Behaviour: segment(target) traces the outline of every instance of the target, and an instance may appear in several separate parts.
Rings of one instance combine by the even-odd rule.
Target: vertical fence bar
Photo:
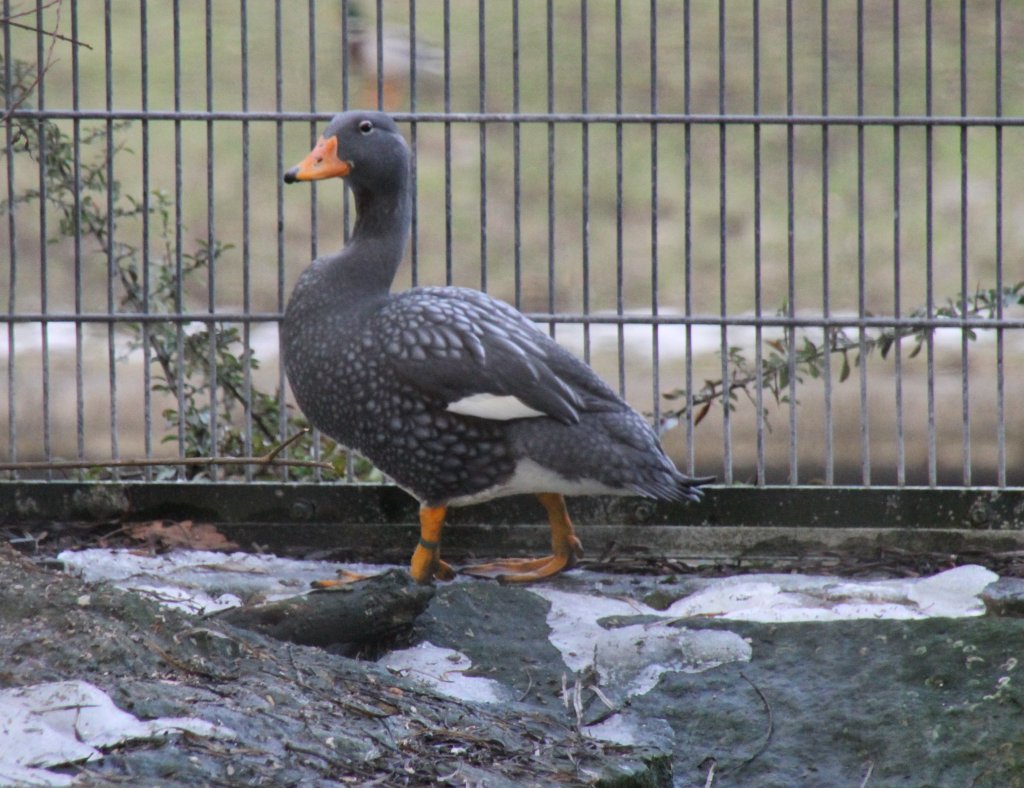
[[[46,135],[47,124],[43,122],[38,125],[39,242],[39,310],[44,316],[49,310],[49,279],[47,204],[48,199],[47,166],[49,153]],[[43,454],[48,460],[53,458],[51,436],[49,322],[44,319],[40,322],[41,342],[40,349],[42,384],[42,404]],[[46,108],[46,81],[47,59],[45,44],[45,27],[43,19],[44,0],[36,0],[36,18],[38,27],[36,33],[36,85],[37,107],[42,110]],[[52,478],[52,474],[48,472],[46,478]]]
[[[357,16],[354,11],[350,14],[348,0],[342,0],[341,7],[341,51],[342,71],[340,83],[341,89],[341,107],[344,111],[349,109],[351,100],[350,95],[350,50],[352,46],[353,27],[356,36],[360,35],[358,24],[350,24],[352,17]],[[342,189],[340,197],[342,205],[342,225],[343,239],[347,243],[350,230],[350,213],[349,194],[347,189]],[[365,37],[365,29],[361,32]]]
[[[857,125],[857,259],[858,285],[858,351],[861,362],[858,366],[859,373],[861,457],[862,484],[868,487],[871,483],[871,463],[868,401],[867,336],[864,321],[867,314],[865,196],[865,130],[863,125]],[[864,38],[865,21],[863,0],[857,0],[856,42],[857,60],[856,75],[857,113],[859,117],[864,115],[864,89],[865,85]]]
[[[282,0],[274,0],[274,83],[274,106],[279,118],[275,121],[275,131],[276,173],[284,172],[284,127],[280,114],[283,110],[283,54],[282,43],[284,35],[282,20]],[[275,177],[276,194],[277,248],[276,306],[278,313],[284,313],[286,285],[285,279],[283,180]],[[284,363],[278,365],[276,389],[279,403],[277,428],[279,441],[286,441],[288,423],[286,406],[287,387]],[[279,477],[282,482],[289,480],[289,472],[286,465],[279,470]],[[279,342],[279,357],[283,357]]]
[[[902,316],[901,218],[901,127],[894,124],[893,131],[893,301],[894,317],[898,319]],[[903,390],[902,346],[900,334],[897,329],[892,349],[895,381],[896,435],[896,481],[898,486],[906,485],[906,473]],[[900,94],[901,60],[900,37],[900,0],[894,0],[892,12],[893,80],[893,114],[898,117],[901,111]]]
[[[685,123],[683,147],[684,161],[684,311],[687,318],[693,315],[692,292],[693,270],[692,223],[692,123]],[[685,350],[684,367],[686,399],[685,421],[687,461],[687,473],[695,474],[695,419],[693,411],[693,325],[687,320],[685,327]],[[683,58],[684,62],[683,95],[684,114],[688,115],[691,111],[692,78],[691,73],[692,56],[691,49],[691,9],[690,0],[683,0]]]
[[[418,126],[414,119],[410,124],[410,146],[413,156],[411,171],[411,188],[413,196],[413,208],[410,233],[410,245],[411,283],[414,288],[418,283],[418,239],[417,178]],[[409,0],[409,49],[410,53],[409,76],[409,108],[411,113],[415,113],[417,109],[417,81],[416,77],[417,33],[416,0]]]
[[[341,71],[340,88],[341,110],[349,109],[349,102],[350,40],[353,16],[359,17],[358,13],[350,10],[350,0],[341,0],[339,7],[341,34],[341,39],[339,43],[341,59]],[[357,20],[354,24],[358,35],[360,31],[365,35],[365,23]]]
[[[453,284],[453,213],[452,190],[452,149],[451,122],[446,119],[443,124],[444,144],[444,202],[445,224],[445,285]],[[444,0],[443,5],[443,107],[446,115],[451,113],[451,35],[450,0]]]
[[[658,215],[659,208],[658,143],[658,122],[650,123],[651,208],[651,222],[650,226],[651,238],[651,317],[657,317],[659,310],[659,238]],[[657,23],[658,11],[657,0],[650,0],[649,11],[650,15],[649,34],[650,47],[649,68],[649,105],[652,116],[658,113],[658,70]],[[651,327],[652,387],[652,418],[655,429],[662,430],[661,419],[659,324],[655,320]]]
[[[250,186],[250,125],[248,119],[243,119],[241,126],[242,156],[242,241],[241,245],[242,263],[242,306],[245,319],[242,326],[244,354],[242,360],[244,405],[243,438],[244,453],[250,456],[254,454],[253,439],[252,322],[251,199]],[[239,0],[240,83],[242,112],[249,113],[249,60],[248,37],[248,0]],[[251,466],[245,466],[245,479],[248,483],[254,478]]]
[[[108,118],[105,123],[107,219],[106,233],[107,281],[107,313],[112,316],[116,309],[115,284],[118,278],[115,244],[115,187],[114,164],[115,147],[113,138],[114,126],[112,119]],[[116,336],[114,322],[107,324],[107,343],[109,376],[111,457],[116,460],[120,458],[119,438],[118,389]],[[104,72],[106,109],[110,111],[113,107],[113,55],[112,12],[111,3],[107,0],[104,5],[104,41],[105,51]],[[116,479],[120,475],[116,466],[113,470],[113,475]]]
[[[624,212],[623,149],[623,125],[619,119],[623,113],[622,6],[621,0],[615,0],[614,23],[614,54],[615,82],[614,95],[616,120],[615,127],[615,155],[616,159],[615,182],[616,226],[615,228],[616,252],[615,258],[616,266],[616,314],[620,319],[624,313],[624,239],[623,216]],[[617,346],[618,388],[619,394],[625,398],[626,392],[624,333],[624,323],[620,320],[617,324]]]
[[[581,276],[583,280],[583,359],[590,363],[590,276],[590,123],[580,123],[580,156],[581,222],[580,231],[581,245],[580,256]],[[580,0],[580,112],[585,116],[590,110],[589,23],[588,19],[590,10],[586,0]]]
[[[175,282],[174,305],[178,313],[184,311],[183,264],[182,250],[183,240],[183,160],[182,120],[176,116],[174,122],[174,216],[175,220],[174,243],[174,260]],[[174,0],[172,8],[173,84],[173,100],[175,112],[181,113],[181,35],[180,0]],[[179,321],[176,325],[176,374],[175,387],[178,404],[184,402],[185,335],[183,323]],[[179,405],[177,420],[178,456],[185,457],[186,449],[184,408]],[[184,478],[186,473],[185,466],[178,466],[178,478]]]
[[[8,230],[8,254],[9,260],[7,309],[9,317],[13,317],[17,308],[17,231],[15,189],[14,138],[14,127],[12,123],[5,123],[5,150],[7,181],[6,215]],[[15,392],[17,387],[16,344],[16,325],[13,320],[7,323],[7,428],[8,440],[7,461],[12,463],[18,460],[18,437]],[[11,25],[3,25],[5,95],[11,96],[14,88],[12,66]],[[3,0],[3,16],[8,19],[11,14],[10,0]],[[18,478],[18,472],[14,471],[11,478]]]
[[[548,167],[547,188],[547,249],[548,311],[553,314],[555,310],[555,258],[556,216],[555,155],[555,123],[551,120],[547,124],[547,163]],[[547,0],[546,7],[546,107],[549,115],[554,114],[554,24],[552,0]],[[555,337],[556,323],[551,321],[548,328],[550,336]]]
[[[309,109],[311,113],[315,113],[318,107],[317,94],[317,56],[316,33],[316,0],[307,0],[307,65],[309,77],[308,92]],[[310,215],[310,249],[311,259],[316,259],[318,255],[318,194],[317,182],[311,182]],[[316,121],[310,121],[309,128],[309,140],[311,147],[316,143],[318,133]]]
[[[522,287],[522,276],[521,255],[522,245],[521,222],[521,129],[519,121],[513,121],[513,228],[514,304],[517,309],[521,307]],[[513,92],[512,101],[514,114],[518,115],[520,111],[520,37],[519,0],[512,0],[512,68]]]
[[[72,161],[74,183],[73,214],[74,312],[79,316],[83,311],[82,245],[81,241],[82,225],[82,211],[81,188],[82,179],[81,162],[81,121],[77,117],[72,120]],[[83,366],[84,362],[83,324],[77,320],[74,325],[75,339],[75,392],[76,452],[78,458],[83,460],[85,453],[85,408],[84,393],[85,387]],[[71,45],[71,66],[72,108],[77,112],[80,108],[80,66],[78,45]],[[79,41],[79,27],[78,4],[71,4],[71,36],[74,41]],[[82,478],[82,472],[78,471],[75,477]]]
[[[480,170],[479,185],[480,195],[479,199],[480,243],[480,289],[486,293],[488,286],[488,227],[487,194],[488,169],[487,160],[487,124],[482,122],[478,126],[479,166]],[[479,0],[478,7],[478,111],[482,114],[487,110],[487,96],[486,83],[487,73],[485,0]]]
[[[149,104],[148,3],[142,2],[140,6],[140,93],[142,113],[141,128],[142,186],[142,236],[140,257],[142,290],[142,313],[149,313],[150,275],[150,217],[151,211],[150,188],[150,123],[148,118]],[[152,395],[152,381],[151,366],[153,358],[151,326],[148,321],[142,321],[141,328],[143,364],[143,406],[144,452],[147,459],[153,456]],[[143,472],[147,481],[153,479],[154,469],[146,467]]]
[[[359,8],[354,2],[350,5],[349,0],[342,0],[341,9],[341,35],[342,77],[341,81],[342,109],[349,110],[351,100],[349,75],[350,51],[352,44],[365,47],[368,31],[358,12]],[[377,43],[375,59],[377,103],[378,107],[382,106],[383,98],[383,72],[382,3],[378,0],[375,5],[375,21],[373,33],[374,39]],[[350,231],[350,209],[348,189],[341,189],[343,242],[348,243]],[[355,468],[355,458],[350,450],[345,452],[345,483],[352,483],[356,481]],[[314,457],[319,460],[321,443],[319,432],[314,430]],[[415,246],[416,212],[414,207],[413,216],[414,242]],[[318,467],[314,473],[317,481],[323,477]],[[413,166],[413,183],[415,188],[415,159]],[[415,265],[412,274],[415,276]],[[415,41],[412,45],[414,53]]]
[[[968,230],[969,203],[968,192],[969,182],[968,159],[968,125],[963,123],[960,127],[959,140],[960,166],[960,311],[965,317],[968,313],[969,269]],[[970,486],[972,477],[971,427],[969,374],[970,356],[969,351],[970,329],[961,329],[961,385],[962,407],[962,441],[963,485]],[[959,24],[960,100],[960,112],[962,117],[967,117],[968,86],[967,67],[967,0],[961,0]]]
[[[722,384],[723,481],[727,484],[732,482],[733,476],[731,413],[729,398],[730,363],[727,316],[728,312],[727,177],[727,124],[721,121],[718,126],[719,160],[719,277],[720,313],[722,320],[720,331],[720,368]],[[726,64],[727,60],[726,25],[726,0],[719,0],[718,7],[718,114],[723,117],[726,112]]]
[[[376,74],[376,90],[377,96],[376,105],[379,110],[385,109],[385,94],[384,57],[385,50],[384,41],[383,0],[376,0],[376,12],[375,16],[376,22],[374,33],[375,37],[375,50],[376,56],[374,65]],[[445,0],[445,12],[447,17],[447,0]]]
[[[926,263],[926,317],[930,320],[935,318],[934,297],[934,127],[929,123],[925,128],[926,187],[925,197],[926,229],[925,245]],[[929,330],[926,335],[927,399],[928,461],[928,486],[937,486],[936,410],[934,333]],[[930,118],[933,114],[933,9],[932,0],[925,1],[925,115]]]
[[[590,145],[589,124],[584,122],[580,125],[581,141],[581,239],[582,312],[585,318],[590,314],[591,295],[590,290],[590,172],[589,153]],[[585,114],[589,113],[588,8],[587,0],[581,0],[580,6],[581,94],[581,113]],[[583,357],[588,364],[591,359],[591,324],[586,318],[583,323]]]
[[[831,316],[830,206],[830,126],[823,123],[821,131],[821,217],[822,297],[822,313],[827,320]],[[835,454],[834,446],[833,386],[831,356],[831,348],[834,343],[835,332],[827,327],[823,330],[823,343],[826,350],[823,357],[824,405],[824,453],[825,457],[824,480],[826,485],[832,485],[834,481]],[[829,26],[828,3],[821,3],[821,112],[826,118],[830,111]]]
[[[1003,223],[1003,127],[997,124],[994,128],[995,142],[995,284],[998,297],[996,303],[996,319],[1004,319],[1004,305],[1003,301],[1004,279],[1003,254],[1004,248]],[[1002,327],[996,329],[996,404],[997,426],[997,484],[1004,487],[1007,483],[1007,463],[1005,393],[1005,333]],[[1000,119],[1003,114],[1003,43],[1002,0],[996,0],[994,9],[995,113]]]
[[[214,120],[206,120],[207,225],[206,229],[207,241],[206,255],[207,271],[207,310],[212,316],[216,309],[216,270],[214,253],[216,240],[215,205],[216,206]],[[219,436],[220,428],[218,414],[218,380],[217,327],[215,321],[211,320],[206,323],[209,385],[209,451],[211,457],[218,455]],[[211,114],[214,108],[213,89],[214,62],[211,0],[206,0],[204,25],[205,29],[206,108]],[[218,466],[210,465],[209,472],[211,479],[216,480],[218,475]]]
[[[308,92],[310,113],[316,113],[318,106],[318,87],[316,23],[316,0],[307,0],[307,49],[308,53],[307,64],[309,79]],[[319,233],[318,207],[319,203],[317,182],[310,183],[312,187],[310,199],[310,243],[311,259],[316,259],[319,255],[318,249]],[[322,443],[320,430],[314,427],[311,432],[312,440],[312,460],[319,462],[322,457]],[[317,121],[310,121],[309,132],[309,141],[312,148],[318,137]],[[348,470],[348,480],[351,481],[351,463]]]
[[[795,222],[795,127],[789,123],[786,130],[787,207],[787,315],[793,319],[796,313]],[[796,355],[797,331],[793,328],[788,330],[787,359],[789,406],[788,410],[789,432],[788,482],[793,485],[798,484],[798,439]],[[794,34],[792,0],[786,0],[786,114],[792,117],[795,111],[794,60],[793,38]]]
[[[756,318],[762,317],[762,227],[761,182],[762,168],[761,155],[762,151],[761,126],[756,122],[752,127],[753,141],[753,229],[754,238],[753,261],[754,291],[754,309]],[[766,482],[766,458],[764,410],[762,328],[759,323],[754,326],[754,347],[757,376],[755,381],[756,433],[756,483],[762,487]],[[760,115],[761,105],[760,69],[761,63],[760,17],[760,0],[754,0],[752,8],[752,111],[755,116]]]

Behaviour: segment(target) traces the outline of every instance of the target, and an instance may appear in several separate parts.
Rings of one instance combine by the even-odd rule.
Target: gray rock
[[[990,615],[1013,617],[1024,617],[1024,578],[1001,577],[1000,579],[986,587],[982,592],[981,597],[985,604],[986,610]]]

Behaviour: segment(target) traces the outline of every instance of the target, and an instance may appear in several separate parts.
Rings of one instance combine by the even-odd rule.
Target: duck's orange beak
[[[321,137],[309,155],[298,164],[284,173],[284,181],[288,183],[317,180],[333,177],[345,177],[351,172],[351,164],[339,158],[337,152],[337,138],[333,136],[328,138]]]

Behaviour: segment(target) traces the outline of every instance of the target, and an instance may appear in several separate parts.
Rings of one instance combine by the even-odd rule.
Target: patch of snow
[[[496,680],[466,675],[472,668],[472,662],[467,656],[451,649],[439,647],[425,641],[414,647],[391,652],[380,658],[379,663],[392,671],[419,682],[442,694],[463,700],[485,703],[497,703],[511,699],[509,691]]]
[[[670,625],[670,619],[641,603],[539,587],[531,590],[552,604],[546,620],[552,631],[550,640],[561,653],[567,666],[578,673],[593,665],[601,679],[601,686],[622,697],[644,694],[655,686],[663,673],[671,671],[698,672],[732,661],[749,661],[751,654],[750,644],[737,634],[725,631],[693,631]],[[634,616],[639,615],[659,615],[659,620],[653,623],[627,625],[609,629],[598,624],[599,620],[614,616]]]
[[[667,720],[645,717],[626,709],[599,723],[583,727],[582,731],[591,738],[624,745],[653,747],[667,751],[672,751],[677,735]]]
[[[594,593],[573,593],[539,585],[529,589],[551,603],[547,621],[552,630],[550,640],[559,650],[567,666],[578,673],[593,667],[597,672],[601,691],[620,700],[652,690],[665,672],[698,672],[732,661],[750,661],[751,644],[735,633],[722,630],[688,630],[679,626],[679,619],[702,616],[760,622],[832,621],[867,618],[911,619],[983,615],[984,609],[979,593],[999,576],[980,566],[961,566],[928,578],[867,581],[800,575],[749,575],[710,580],[702,589],[679,600],[662,612],[636,600],[613,598]],[[651,744],[651,733],[625,709],[602,723],[585,728],[588,736],[622,744]],[[610,626],[609,618],[643,616],[647,623]]]
[[[921,579],[912,584],[908,592],[908,599],[917,605],[922,614],[934,617],[958,617],[983,615],[986,607],[980,597],[981,592],[989,585],[999,579],[997,574],[983,567],[975,565],[965,565],[943,572],[931,577]]]
[[[57,559],[87,582],[107,581],[119,588],[144,594],[166,605],[198,614],[203,614],[238,606],[246,599],[256,596],[266,601],[276,601],[308,592],[311,581],[334,578],[340,569],[366,574],[376,574],[388,568],[380,565],[339,564],[334,562],[294,560],[268,555],[177,550],[160,555],[150,555],[129,550],[93,548],[85,550],[61,552]]]
[[[712,616],[725,619],[764,622],[828,621],[870,618],[883,619],[918,619],[932,617],[959,617],[981,615],[986,608],[978,595],[986,586],[998,579],[998,575],[980,566],[968,565],[951,569],[929,578],[863,581],[800,575],[761,575],[739,576],[716,580],[703,589],[674,603],[663,614],[674,617]]]
[[[566,591],[548,584],[528,588],[551,604],[546,620],[551,629],[550,639],[569,668],[579,675],[591,668],[596,671],[599,689],[616,703],[651,691],[666,672],[698,672],[731,662],[750,661],[751,644],[735,632],[717,629],[694,630],[682,626],[680,619],[705,617],[762,622],[831,621],[865,618],[915,619],[982,615],[985,611],[979,593],[999,577],[981,566],[962,566],[927,578],[862,581],[836,577],[783,574],[742,575],[698,582],[698,589],[661,612],[627,596],[613,598],[601,593],[602,586],[587,572],[574,573],[574,579],[594,590]],[[125,550],[96,549],[62,553],[58,558],[89,582],[107,581],[192,612],[207,612],[233,606],[250,597],[274,601],[307,592],[311,580],[333,577],[340,569],[374,575],[388,567],[291,560],[268,555],[178,550],[156,556]],[[473,666],[466,655],[428,642],[383,656],[379,663],[450,697],[484,703],[506,702],[515,698],[512,690],[492,679],[467,675]],[[588,736],[625,744],[648,743],[664,734],[624,708],[600,724],[584,728]],[[13,773],[0,772],[0,782],[15,780]],[[15,727],[6,717],[0,717],[0,726]]]
[[[193,717],[165,718],[143,721],[118,708],[104,691],[85,681],[64,681],[0,690],[0,780],[5,784],[21,784],[55,786],[72,784],[72,777],[47,771],[46,767],[98,760],[103,757],[101,750],[132,740],[157,738],[184,732],[203,737],[234,738],[235,734],[228,728]]]

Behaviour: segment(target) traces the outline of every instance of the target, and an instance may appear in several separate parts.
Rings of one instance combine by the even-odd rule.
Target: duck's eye
[[[365,135],[370,133],[373,131],[374,127],[373,123],[368,120],[364,120],[360,122],[359,127],[360,132]]]

